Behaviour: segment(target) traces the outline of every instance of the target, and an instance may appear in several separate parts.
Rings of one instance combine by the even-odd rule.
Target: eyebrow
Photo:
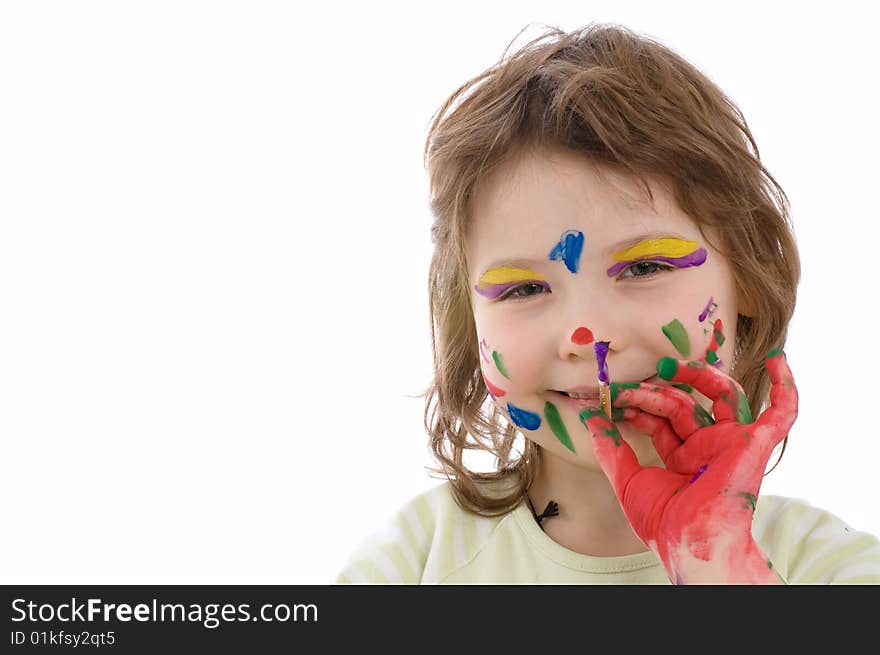
[[[496,269],[508,268],[515,269],[530,269],[534,272],[536,267],[547,264],[547,259],[538,259],[519,258],[515,259],[500,259],[493,262],[484,268],[481,277]]]
[[[648,231],[622,240],[605,248],[602,254],[614,258],[642,243],[667,239],[688,242],[693,240],[674,232],[662,231]],[[544,280],[544,276],[536,273],[534,267],[545,265],[547,260],[541,259],[534,259],[521,258],[500,260],[494,262],[485,268],[479,279],[482,283],[484,277],[497,269],[514,269],[531,270],[537,277],[528,278],[528,280]],[[478,286],[484,287],[489,285],[478,283]],[[653,254],[664,254],[661,250]],[[640,255],[643,257],[651,255]]]
[[[630,249],[644,242],[664,240],[664,239],[675,240],[685,242],[693,240],[676,233],[655,231],[653,232],[648,232],[633,236],[611,245],[604,250],[604,254],[608,255],[612,253],[618,255],[625,251]]]
[[[505,265],[489,267],[481,276],[478,282],[481,286],[518,281],[539,279],[543,280],[544,276],[531,268],[525,266],[511,265],[509,263]]]

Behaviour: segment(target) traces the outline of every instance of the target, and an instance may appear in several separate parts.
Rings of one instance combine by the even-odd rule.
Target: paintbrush
[[[597,361],[599,389],[600,410],[604,412],[610,421],[612,418],[612,410],[611,403],[610,384],[606,359],[610,342],[597,341],[594,345]]]

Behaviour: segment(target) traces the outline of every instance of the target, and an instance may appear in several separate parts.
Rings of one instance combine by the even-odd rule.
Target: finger
[[[719,318],[714,323],[711,339],[702,361],[705,361],[709,364],[716,367],[720,367],[722,363],[717,354],[717,350],[725,341],[725,337],[723,333],[723,321]]]
[[[632,419],[641,413],[639,409],[626,407],[627,408],[618,408],[612,407],[612,420],[615,422],[625,422]]]
[[[605,474],[613,486],[618,499],[622,499],[628,482],[641,468],[636,456],[632,449],[621,436],[617,428],[607,418],[601,410],[588,408],[580,412],[579,417],[592,436],[592,444],[594,452]]]
[[[798,408],[798,394],[792,373],[787,363],[787,359],[783,351],[775,349],[770,352],[765,360],[765,365],[768,371],[771,382],[770,395],[770,404],[760,416],[756,422],[757,426],[771,429],[756,429],[756,437],[765,441],[762,445],[769,451],[773,449],[789,432],[797,416]]]
[[[612,406],[635,407],[654,415],[667,418],[680,439],[686,439],[698,429],[714,423],[712,416],[700,405],[692,395],[673,387],[642,383],[623,384],[611,383]]]
[[[644,412],[639,412],[625,422],[651,437],[655,449],[668,469],[670,469],[669,462],[673,453],[684,443],[666,419]]]
[[[705,472],[710,463],[718,459],[720,453],[734,450],[730,447],[735,439],[742,439],[741,450],[746,449],[750,438],[751,428],[737,428],[730,424],[710,427],[696,434],[673,453],[667,467],[678,472],[690,475]],[[730,428],[734,428],[740,432],[732,433]],[[749,430],[749,432],[739,434],[743,430]],[[711,465],[716,466],[717,462]]]
[[[658,361],[657,368],[658,375],[665,380],[689,384],[713,401],[713,412],[716,422],[731,420],[745,424],[753,422],[747,398],[738,382],[723,372],[701,361],[676,360],[670,357],[663,357]]]

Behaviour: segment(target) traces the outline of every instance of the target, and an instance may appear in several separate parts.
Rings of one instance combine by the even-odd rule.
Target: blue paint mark
[[[530,430],[537,430],[541,423],[541,420],[539,415],[517,407],[510,403],[507,404],[509,414],[514,423],[518,426]]]
[[[559,243],[556,244],[549,254],[549,259],[552,261],[562,259],[570,272],[577,273],[580,258],[584,243],[584,236],[582,232],[576,231],[567,231],[561,237]]]

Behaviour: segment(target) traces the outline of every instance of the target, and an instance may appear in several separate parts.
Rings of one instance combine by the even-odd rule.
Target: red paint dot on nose
[[[592,332],[587,328],[583,327],[579,327],[571,334],[571,341],[578,345],[583,345],[591,343],[594,339]]]

